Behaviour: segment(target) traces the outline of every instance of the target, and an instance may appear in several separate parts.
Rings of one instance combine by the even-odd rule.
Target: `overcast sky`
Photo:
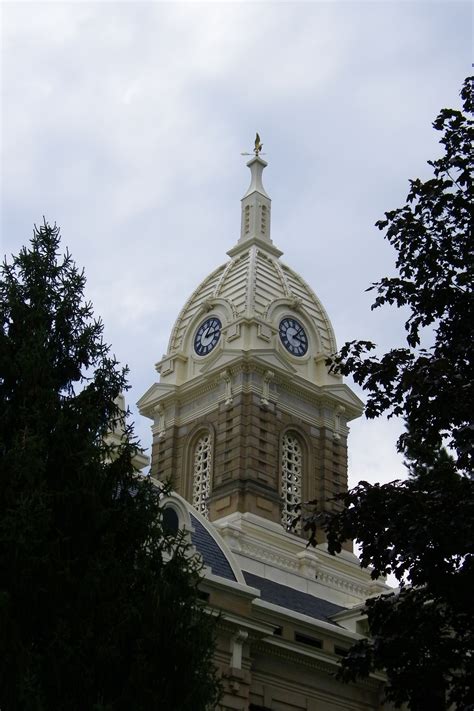
[[[394,254],[373,224],[385,211],[404,204],[409,178],[430,176],[426,161],[440,155],[439,136],[430,126],[442,106],[458,107],[461,84],[471,70],[472,10],[469,2],[380,2],[216,2],[212,3],[104,2],[2,3],[1,254],[17,253],[42,217],[61,226],[63,241],[88,276],[87,293],[105,324],[105,336],[120,361],[129,365],[131,389],[127,396],[143,446],[151,444],[149,423],[136,414],[135,402],[157,378],[153,365],[165,353],[172,325],[186,299],[211,270],[227,260],[226,253],[237,241],[240,229],[240,199],[248,187],[249,174],[240,153],[252,148],[256,130],[261,134],[268,163],[263,182],[272,200],[272,237],[287,264],[301,274],[319,296],[331,318],[339,345],[352,338],[368,338],[384,348],[401,345],[403,316],[390,309],[370,313],[371,295],[364,292],[371,282],[393,272]],[[360,419],[351,425],[350,482],[386,480],[404,475],[395,450],[398,423]]]

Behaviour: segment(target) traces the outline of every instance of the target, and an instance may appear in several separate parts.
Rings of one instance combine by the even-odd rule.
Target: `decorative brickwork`
[[[346,440],[343,436],[335,437],[332,429],[312,426],[304,419],[286,411],[274,402],[262,403],[259,384],[255,383],[257,392],[234,392],[231,404],[224,399],[220,382],[216,380],[215,399],[209,394],[209,412],[184,425],[169,424],[164,435],[156,434],[152,454],[152,475],[163,481],[170,479],[175,490],[196,506],[199,497],[198,511],[205,512],[203,500],[207,499],[208,515],[211,521],[221,518],[235,511],[250,512],[286,526],[290,518],[289,504],[316,499],[321,510],[333,510],[337,504],[332,500],[335,494],[347,488],[347,461]],[[212,442],[211,459],[206,459],[206,467],[212,465],[212,479],[203,478],[204,459],[196,461],[196,445],[204,430],[209,431]],[[189,412],[189,403],[180,407],[177,403],[173,406],[174,422],[179,421],[181,412]],[[254,384],[253,373],[246,373],[247,382]],[[318,542],[324,541],[324,532],[318,531]],[[283,485],[282,476],[284,470],[287,483]]]

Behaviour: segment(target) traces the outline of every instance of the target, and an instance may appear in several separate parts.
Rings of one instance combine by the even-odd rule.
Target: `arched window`
[[[193,454],[193,493],[192,502],[197,511],[207,518],[208,514],[207,500],[210,494],[212,466],[212,437],[210,432],[206,432],[200,436],[196,443]]]
[[[282,523],[286,529],[298,513],[294,508],[295,504],[301,503],[302,473],[302,463],[303,455],[301,445],[296,435],[291,432],[287,432],[284,436],[282,442],[281,481],[281,492],[283,501],[282,514]],[[300,521],[297,527],[292,529],[297,532],[301,531]]]

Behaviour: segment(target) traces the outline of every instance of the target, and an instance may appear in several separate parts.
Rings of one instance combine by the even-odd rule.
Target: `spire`
[[[251,174],[251,181],[248,189],[242,199],[243,200],[254,192],[258,192],[270,201],[270,199],[263,186],[262,179],[263,170],[268,164],[258,154],[245,164],[250,168]]]
[[[263,187],[262,174],[267,162],[260,156],[262,145],[258,132],[255,139],[254,156],[246,163],[251,173],[250,185],[241,200],[241,229],[240,238],[237,245],[227,253],[231,256],[242,248],[246,248],[252,244],[256,244],[262,248],[266,248],[277,256],[283,254],[273,244],[270,236],[271,214],[271,200]]]

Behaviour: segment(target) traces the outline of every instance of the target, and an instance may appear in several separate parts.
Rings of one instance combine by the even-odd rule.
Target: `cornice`
[[[324,596],[324,590],[330,590],[340,593],[344,599],[352,599],[352,604],[357,604],[366,600],[370,596],[390,589],[382,583],[375,588],[369,572],[361,569],[356,556],[347,552],[335,557],[330,555],[322,544],[313,549],[308,549],[305,540],[283,531],[282,527],[251,514],[233,514],[214,523],[232,551],[240,558],[239,563],[244,570],[253,570],[249,564],[245,565],[245,557],[281,571],[286,571],[291,575],[298,576],[297,580],[312,594],[311,588],[321,587],[319,594]]]
[[[234,613],[230,613],[225,611],[221,611],[217,623],[220,628],[232,632],[239,628],[248,631],[255,638],[261,638],[264,636],[272,635],[275,629],[275,625],[252,619]]]
[[[251,237],[242,242],[239,241],[234,247],[227,251],[227,255],[233,259],[240,257],[241,253],[246,254],[252,246],[256,246],[260,252],[266,252],[278,258],[283,255],[283,252],[276,247],[274,245],[256,237]]]
[[[302,400],[315,404],[320,407],[326,406],[332,408],[337,404],[345,408],[345,418],[350,420],[360,416],[362,414],[364,406],[361,400],[359,400],[345,384],[323,385],[310,385],[305,381],[297,376],[290,380],[282,376],[278,373],[275,378],[276,385],[280,387],[286,392]],[[297,408],[292,408],[289,404],[280,402],[281,407],[286,407],[290,414],[298,415]],[[343,393],[350,393],[354,398],[352,402],[341,395],[341,385]]]
[[[154,383],[136,403],[141,415],[154,419],[154,415],[153,411],[155,406],[160,402],[162,402],[170,397],[175,396],[177,389],[177,385],[170,385],[162,383]]]
[[[371,593],[371,585],[365,585],[358,583],[343,575],[325,569],[322,567],[318,567],[317,576],[317,581],[326,586],[332,589],[336,589],[351,596],[361,599],[367,599]]]
[[[298,572],[299,568],[298,560],[287,554],[273,550],[258,544],[245,541],[240,541],[239,553],[244,556],[248,556],[265,563],[271,563],[280,568],[294,572]]]
[[[279,569],[286,570],[300,576],[303,565],[293,552],[285,552],[276,548],[271,548],[267,545],[240,539],[239,548],[234,551],[243,556],[247,556],[263,563],[272,565]],[[365,585],[354,580],[345,574],[326,567],[322,561],[318,560],[315,567],[315,581],[320,584],[332,590],[336,590],[359,600],[364,600],[373,594],[373,586],[369,583]],[[232,547],[230,541],[228,546]]]
[[[214,574],[212,572],[209,568],[204,568],[204,576],[200,584],[200,586],[203,590],[224,589],[231,592],[234,596],[252,600],[260,596],[260,591],[247,585],[245,582],[233,581]]]
[[[303,419],[311,426],[318,428],[323,427],[347,437],[349,430],[343,421],[336,421],[334,410],[339,407],[346,420],[360,415],[360,410],[352,405],[342,394],[352,394],[349,388],[343,384],[327,385],[312,384],[291,372],[287,372],[276,364],[271,363],[271,388],[268,380],[269,364],[252,353],[246,354],[236,351],[234,360],[228,361],[179,385],[169,385],[165,383],[155,383],[137,403],[142,414],[154,419],[154,408],[159,404],[166,408],[174,403],[179,412],[167,414],[167,425],[182,425],[215,409],[222,402],[230,407],[236,395],[254,393],[262,400],[262,405],[278,404],[280,410],[291,416]],[[191,403],[195,403],[202,397],[215,391],[215,397],[211,402],[207,402],[186,415],[179,411]],[[261,382],[256,383],[247,378],[234,383],[239,374],[259,374]],[[228,382],[232,397],[222,389],[223,376]]]
[[[179,406],[213,390],[219,385],[219,377],[220,373],[216,372],[204,377],[200,375],[180,385],[170,385],[158,383],[151,387],[143,397],[137,403],[141,410],[142,414],[147,414],[145,410],[150,410],[160,402],[163,406],[167,406],[172,402]],[[155,397],[151,396],[156,393]],[[153,415],[149,415],[153,419]]]
[[[284,639],[273,636],[255,641],[253,648],[266,654],[270,654],[275,657],[288,661],[297,662],[298,665],[303,665],[328,674],[333,675],[338,668],[340,663],[340,659],[327,653],[308,648],[304,648],[300,645]],[[384,680],[381,675],[371,675],[369,678],[359,679],[355,683],[357,687],[375,691],[379,689]],[[356,701],[352,702],[348,699],[345,700],[347,710],[354,709],[354,711],[359,711],[361,705]]]
[[[329,674],[333,674],[336,670],[338,665],[337,660],[322,652],[300,646],[287,640],[281,639],[274,637],[266,637],[261,640],[257,640],[254,644],[254,650],[262,652],[287,661],[296,662],[300,665],[304,665],[313,669]]]

